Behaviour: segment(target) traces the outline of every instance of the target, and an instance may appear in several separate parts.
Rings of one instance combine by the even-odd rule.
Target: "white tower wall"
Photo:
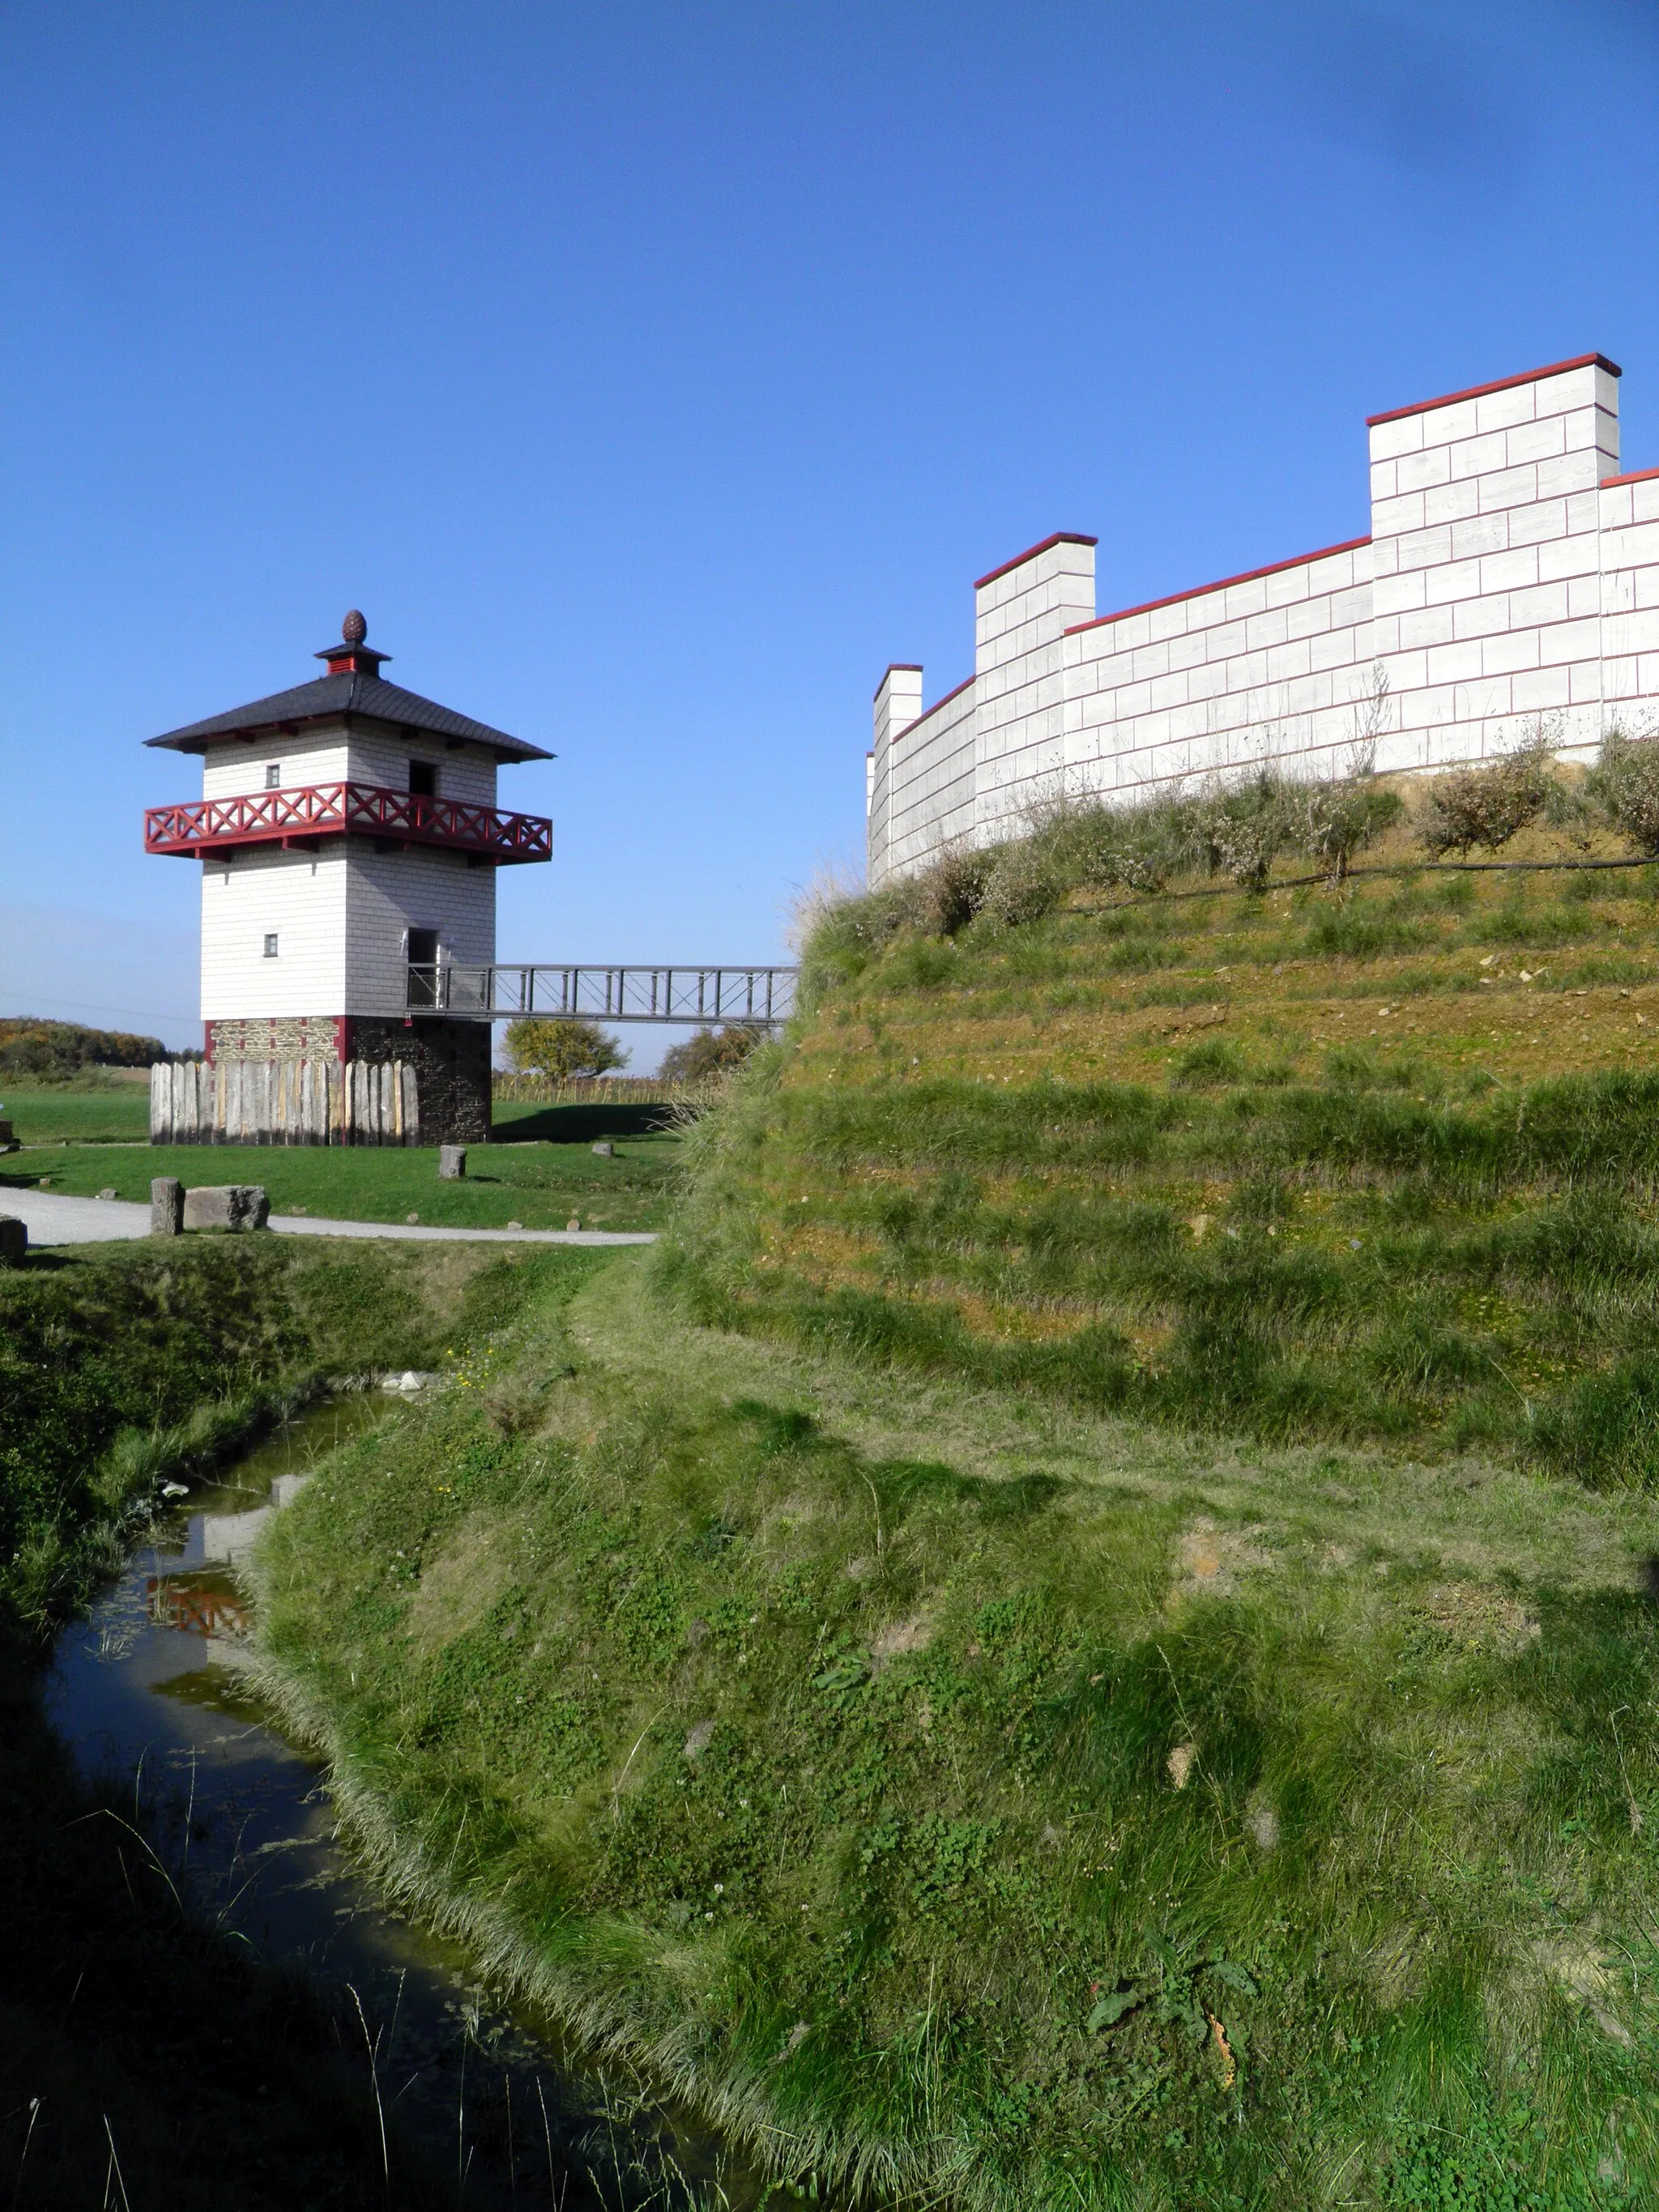
[[[202,864],[202,1016],[204,1022],[301,1016],[331,1017],[347,1012],[348,865],[343,841],[336,841],[316,855],[258,848],[240,854],[234,861]],[[276,937],[276,956],[266,956],[266,936]]]
[[[368,837],[324,837],[317,854],[257,847],[202,866],[202,1012],[204,1022],[293,1017],[399,1017],[405,1013],[409,929],[437,930],[441,959],[465,963],[491,963],[495,950],[495,868],[472,863],[465,854],[418,847],[381,853]],[[274,766],[282,788],[349,782],[407,791],[411,759],[434,769],[440,798],[494,807],[496,798],[496,763],[478,746],[452,750],[442,738],[384,731],[324,726],[212,746],[204,758],[204,797],[226,799],[264,792]],[[264,949],[274,934],[276,956]]]

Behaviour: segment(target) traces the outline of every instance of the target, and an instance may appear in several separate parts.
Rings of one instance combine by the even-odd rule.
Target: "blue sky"
[[[1363,532],[1365,414],[1597,348],[1623,363],[1624,465],[1659,465],[1659,9],[1616,0],[1370,5],[763,5],[107,4],[13,0],[0,16],[0,1012],[38,1012],[196,1041],[196,868],[141,853],[142,806],[198,789],[198,763],[143,751],[143,737],[305,678],[349,605],[362,606],[397,681],[555,749],[559,760],[503,775],[503,803],[556,817],[556,863],[501,872],[501,957],[777,957],[792,896],[820,866],[859,859],[871,694],[889,660],[923,661],[930,700],[969,670],[972,577],[1056,528],[1097,532],[1103,611]],[[649,1029],[629,1038],[646,1067],[664,1040]]]

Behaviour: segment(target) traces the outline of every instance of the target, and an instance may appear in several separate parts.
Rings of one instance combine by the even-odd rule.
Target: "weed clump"
[[[1417,815],[1417,832],[1425,848],[1437,859],[1451,851],[1465,857],[1475,846],[1497,852],[1543,812],[1552,791],[1549,734],[1540,727],[1522,745],[1489,763],[1437,776],[1428,787]]]
[[[1202,807],[1196,824],[1197,842],[1211,873],[1222,872],[1243,888],[1258,891],[1264,886],[1273,861],[1291,838],[1294,817],[1287,787],[1275,773],[1265,769],[1243,784],[1215,793]]]
[[[1600,803],[1611,825],[1622,834],[1639,854],[1659,856],[1659,736],[1629,737],[1615,730],[1604,741],[1595,770],[1589,780],[1590,795]]]
[[[1213,794],[1200,807],[1193,844],[1211,873],[1223,872],[1243,888],[1258,891],[1265,888],[1273,863],[1284,853],[1311,860],[1333,884],[1344,881],[1355,858],[1394,824],[1403,810],[1398,794],[1376,782],[1368,768],[1361,768],[1345,776],[1296,781],[1264,769],[1242,785]]]
[[[902,905],[897,918],[912,920],[925,933],[951,937],[964,927],[980,913],[996,861],[993,853],[954,844],[941,854],[933,865],[913,879],[914,890],[908,913]]]
[[[1405,810],[1398,793],[1374,781],[1369,775],[1356,775],[1347,778],[1330,780],[1304,787],[1297,794],[1300,814],[1295,842],[1322,867],[1329,882],[1344,882],[1355,859],[1393,827]]]
[[[1032,838],[1001,848],[985,877],[979,910],[1001,928],[1015,928],[1040,920],[1060,904],[1071,887],[1058,854],[1047,842]]]

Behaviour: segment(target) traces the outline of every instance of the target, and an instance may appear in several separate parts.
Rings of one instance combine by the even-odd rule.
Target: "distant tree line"
[[[173,1054],[157,1038],[129,1033],[103,1031],[77,1024],[24,1017],[0,1018],[0,1077],[27,1077],[46,1081],[66,1079],[89,1067],[142,1067],[172,1058],[200,1058],[200,1054]]]

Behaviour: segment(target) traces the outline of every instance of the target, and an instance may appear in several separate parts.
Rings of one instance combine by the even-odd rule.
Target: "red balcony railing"
[[[356,783],[341,783],[252,793],[237,797],[185,803],[146,810],[144,848],[149,853],[212,860],[248,847],[275,845],[287,849],[315,850],[325,836],[370,836],[386,849],[417,845],[459,851],[484,862],[501,864],[548,860],[551,856],[551,822],[546,817],[507,813],[465,802]]]

